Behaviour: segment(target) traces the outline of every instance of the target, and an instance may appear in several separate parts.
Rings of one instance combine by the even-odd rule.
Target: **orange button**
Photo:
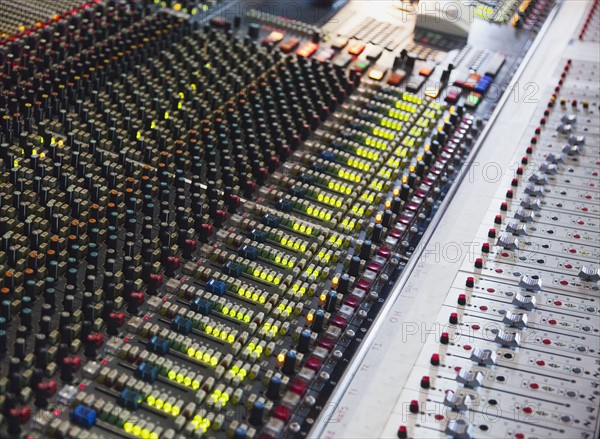
[[[429,66],[425,66],[420,69],[419,74],[422,76],[429,77],[433,71],[434,69],[433,67]]]
[[[464,87],[468,89],[474,89],[477,84],[481,78],[481,75],[480,75],[476,73],[471,73],[465,82]]]
[[[403,72],[393,72],[389,77],[387,81],[387,83],[394,86],[399,84],[405,77],[405,73]]]
[[[365,45],[361,44],[355,44],[348,49],[348,53],[349,53],[356,56],[360,55],[364,50],[365,49]]]
[[[280,45],[280,48],[283,52],[288,53],[294,50],[299,44],[299,40],[294,38],[290,38],[286,40]]]
[[[297,55],[305,58],[309,57],[313,54],[314,54],[318,47],[318,44],[310,42],[307,42],[299,49],[296,52]]]

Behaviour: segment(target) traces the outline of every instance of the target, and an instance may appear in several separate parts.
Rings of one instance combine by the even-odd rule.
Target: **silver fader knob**
[[[542,163],[539,167],[539,171],[544,173],[548,175],[553,175],[557,173],[558,171],[558,166],[554,164]]]
[[[542,290],[542,282],[540,278],[535,278],[526,274],[521,276],[519,283],[519,287],[527,290],[536,292]]]
[[[540,200],[538,199],[532,199],[528,197],[524,197],[521,201],[520,205],[526,209],[528,209],[536,211],[541,209]]]
[[[512,300],[512,304],[522,309],[530,311],[536,308],[536,297],[529,295],[525,295],[519,292],[517,292]]]
[[[557,128],[557,131],[563,134],[571,134],[573,131],[573,127],[571,124],[565,123],[564,124],[560,124]]]
[[[534,183],[536,184],[543,185],[547,184],[547,179],[544,175],[540,175],[538,172],[534,173],[529,177],[529,181]]]
[[[451,390],[448,390],[444,399],[444,405],[451,408],[453,410],[459,411],[466,410],[469,408],[467,404],[471,401],[471,395],[460,395]]]
[[[481,386],[483,382],[483,374],[478,371],[472,371],[460,370],[457,375],[456,381],[464,385],[465,387],[474,388]]]
[[[575,156],[580,154],[580,147],[577,145],[566,144],[563,148],[562,152],[570,156]]]
[[[469,425],[465,420],[461,419],[455,420],[453,419],[448,421],[445,430],[445,434],[455,439],[470,439],[471,437]]]
[[[503,323],[510,327],[521,329],[527,327],[528,321],[528,315],[524,313],[520,313],[508,310],[504,313]]]
[[[577,120],[576,114],[575,116],[574,114],[568,115],[566,114],[562,116],[561,121],[561,122],[570,124],[574,124]]]
[[[532,183],[528,183],[525,188],[525,193],[529,195],[536,196],[542,196],[545,189],[541,186],[536,185]]]
[[[527,235],[528,231],[527,232],[527,227],[526,225],[519,222],[514,221],[510,221],[507,225],[506,227],[506,231],[513,234],[514,235],[518,235],[520,236]]]
[[[489,349],[482,349],[477,347],[473,349],[470,359],[474,362],[480,365],[491,366],[496,364],[497,360],[497,356],[496,352]]]
[[[521,337],[520,333],[515,332],[511,332],[500,330],[496,335],[495,342],[501,345],[501,346],[514,348],[520,346],[521,342]]]
[[[522,222],[533,222],[534,220],[534,214],[533,212],[529,212],[523,209],[519,208],[515,213],[514,218],[519,220]]]
[[[506,233],[502,233],[498,239],[497,241],[497,245],[507,250],[515,250],[519,248],[519,239]]]
[[[471,401],[471,395],[460,395],[451,390],[448,390],[445,395],[444,401],[444,405],[451,408],[452,410],[459,411],[468,410],[468,405]]]
[[[587,281],[596,282],[600,281],[600,269],[598,268],[594,269],[593,267],[582,266],[578,274],[578,275],[582,280]]]
[[[565,155],[563,154],[562,153],[557,155],[553,153],[549,153],[546,157],[546,161],[553,164],[563,163],[565,158]]]
[[[581,135],[578,136],[573,134],[569,136],[569,144],[574,145],[581,146],[585,145],[585,137]]]

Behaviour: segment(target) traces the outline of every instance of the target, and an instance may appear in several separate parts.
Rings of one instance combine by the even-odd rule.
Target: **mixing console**
[[[401,2],[301,2],[291,5],[238,1],[97,0],[92,2],[2,2],[0,59],[0,438],[174,438],[211,437],[260,438],[337,436],[328,426],[343,394],[395,300],[406,295],[403,285],[456,191],[506,98],[515,90],[514,81],[563,5],[548,0],[481,2],[473,6],[469,39],[419,27],[420,14]],[[533,136],[492,215],[471,230],[481,240],[475,260],[465,259],[444,294],[431,303],[431,319],[439,314],[450,326],[411,346],[411,371],[388,396],[407,414],[430,413],[424,402],[448,408],[456,417],[390,418],[362,436],[488,437],[591,437],[597,427],[597,374],[599,253],[598,140],[598,59],[566,60],[550,100],[535,114]],[[501,400],[499,395],[526,395],[515,410],[525,419],[504,418],[492,428],[477,404]],[[581,41],[597,16],[595,1],[579,32]],[[525,433],[518,429],[537,415],[546,417]],[[520,370],[520,378],[503,379],[506,370]],[[468,332],[469,345],[457,340]]]

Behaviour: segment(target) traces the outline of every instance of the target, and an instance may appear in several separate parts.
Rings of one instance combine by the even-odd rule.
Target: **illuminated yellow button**
[[[381,70],[376,68],[374,68],[370,70],[369,74],[369,78],[370,78],[377,81],[381,80],[385,74],[385,70]]]
[[[280,32],[276,31],[272,31],[267,37],[266,39],[271,42],[273,43],[277,43],[280,41],[284,38],[284,34]]]
[[[424,94],[428,97],[432,98],[433,99],[437,97],[439,93],[439,91],[438,87],[434,86],[432,86],[426,88]]]
[[[335,49],[340,50],[347,46],[349,40],[343,37],[337,37],[332,44],[332,47]]]

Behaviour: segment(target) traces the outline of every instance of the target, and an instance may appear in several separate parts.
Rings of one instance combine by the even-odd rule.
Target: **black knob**
[[[133,292],[129,294],[127,312],[133,315],[138,314],[139,310],[139,306],[144,303],[145,296],[143,292]]]
[[[312,331],[317,332],[315,333],[320,333],[323,329],[325,314],[323,310],[321,309],[317,309],[313,315],[313,321],[311,327]]]
[[[339,278],[337,291],[342,294],[345,294],[349,292],[350,277],[348,274],[344,274]]]
[[[97,349],[101,346],[103,342],[103,338],[102,334],[98,333],[91,333],[86,336],[85,342],[85,349],[84,353],[86,357],[91,358],[97,358]]]
[[[263,416],[264,418],[264,404],[260,401],[255,401],[252,407],[251,412],[249,418],[249,423],[254,426],[261,426],[264,421]]]
[[[361,258],[357,256],[353,256],[350,261],[350,263],[348,271],[351,276],[357,276],[359,273],[361,262]]]
[[[371,238],[373,242],[380,243],[382,239],[384,227],[380,224],[376,224],[374,225],[372,233]]]
[[[373,243],[369,240],[365,240],[362,245],[360,249],[360,258],[365,260],[369,260],[371,256],[372,244]]]
[[[271,377],[266,394],[267,397],[272,400],[277,400],[280,398],[281,384],[281,379],[279,376],[275,375]]]
[[[282,370],[284,374],[289,376],[295,374],[296,370],[297,355],[295,351],[291,350],[286,353]]]
[[[310,349],[311,335],[311,331],[307,329],[304,329],[300,334],[300,335],[297,347],[297,351],[303,353],[308,353]]]

